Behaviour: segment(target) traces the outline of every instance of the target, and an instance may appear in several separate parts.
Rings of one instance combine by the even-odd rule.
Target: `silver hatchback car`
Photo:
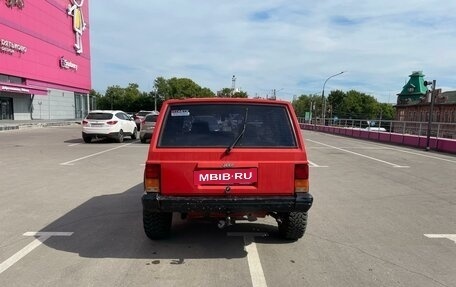
[[[142,121],[141,120],[140,133],[140,139],[142,143],[146,143],[147,139],[151,139],[155,126],[157,118],[159,114],[158,112],[153,112],[151,113],[146,115]]]

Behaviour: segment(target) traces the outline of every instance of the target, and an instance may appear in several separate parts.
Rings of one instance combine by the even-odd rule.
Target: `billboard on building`
[[[38,1],[26,0],[9,0],[0,2],[0,74],[4,74],[25,79],[27,85],[69,90],[82,93],[88,93],[91,88],[90,47],[90,30],[88,0],[42,0]]]

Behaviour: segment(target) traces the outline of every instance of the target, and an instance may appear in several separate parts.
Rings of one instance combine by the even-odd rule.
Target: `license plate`
[[[91,126],[96,127],[102,126],[105,124],[101,123],[91,123]]]
[[[252,184],[257,182],[257,168],[244,168],[240,169],[233,169],[211,170],[200,170],[194,171],[194,185],[218,185],[241,184]]]

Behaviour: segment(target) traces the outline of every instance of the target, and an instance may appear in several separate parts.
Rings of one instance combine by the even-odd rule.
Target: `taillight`
[[[296,164],[295,167],[295,192],[301,192],[299,193],[308,192],[309,190],[309,179],[308,181],[309,173],[309,168],[307,164]]]
[[[87,125],[88,123],[88,121],[87,120],[83,120],[82,123],[82,125]]]
[[[142,121],[141,119],[141,124],[144,125],[145,123],[145,119],[143,119]]]
[[[110,125],[114,125],[119,121],[114,120],[110,121],[107,121],[106,124]]]
[[[146,164],[144,176],[144,186],[145,192],[159,192],[160,190],[160,170],[161,168],[159,164]]]

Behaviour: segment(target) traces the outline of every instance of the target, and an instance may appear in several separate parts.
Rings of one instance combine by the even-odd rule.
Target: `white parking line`
[[[71,236],[74,232],[27,232],[22,235],[27,236],[33,236],[37,237],[37,238],[18,252],[0,264],[0,274],[2,273],[21,259],[52,236]]]
[[[62,163],[59,164],[62,165],[73,165],[73,163],[81,160],[95,156],[111,151],[124,147],[125,147],[132,144],[133,143],[129,143],[106,150],[96,153],[79,158],[69,161]]]
[[[456,160],[452,160],[435,156],[432,156],[419,153],[415,152],[413,152],[397,148],[391,148],[389,147],[385,149],[396,151],[400,151],[399,152],[411,154],[423,157],[435,159],[448,162],[455,163],[456,163]]]
[[[71,147],[76,146],[81,144],[79,143],[76,143],[68,145],[68,147]]]
[[[318,165],[315,163],[309,160],[308,161],[311,167],[329,167],[327,166],[322,166]]]
[[[455,244],[456,242],[456,234],[425,234],[423,235],[429,238],[444,238],[454,241]]]
[[[371,142],[360,140],[362,139],[350,138],[345,138],[345,140],[358,143],[362,142],[364,146],[362,147],[346,147],[348,148],[365,149],[369,149],[369,148],[365,146],[368,145],[372,146],[372,149],[378,148],[381,149],[397,151],[399,152],[411,154],[423,157],[435,159],[453,163],[456,163],[456,160],[452,160],[436,156],[429,155],[424,153],[428,153],[423,151],[423,153],[409,151],[402,148],[396,147],[391,147],[384,145],[371,143]],[[342,137],[340,136],[330,134],[324,134],[327,136],[338,138]],[[321,147],[306,147],[309,148],[313,148],[311,149],[318,148],[323,148]]]
[[[230,232],[226,234],[229,236],[242,236],[244,239],[245,249],[247,253],[247,258],[253,287],[267,287],[266,281],[257,249],[254,241],[254,237],[258,236],[263,237],[269,235],[266,233],[248,233],[234,232]]]
[[[369,156],[354,152],[344,149],[329,145],[316,141],[315,141],[308,139],[306,140],[312,142],[313,142],[318,144],[342,151],[356,155],[373,160],[379,162],[384,163],[393,167],[398,168],[409,168],[409,166],[403,166],[389,162],[375,158]]]

